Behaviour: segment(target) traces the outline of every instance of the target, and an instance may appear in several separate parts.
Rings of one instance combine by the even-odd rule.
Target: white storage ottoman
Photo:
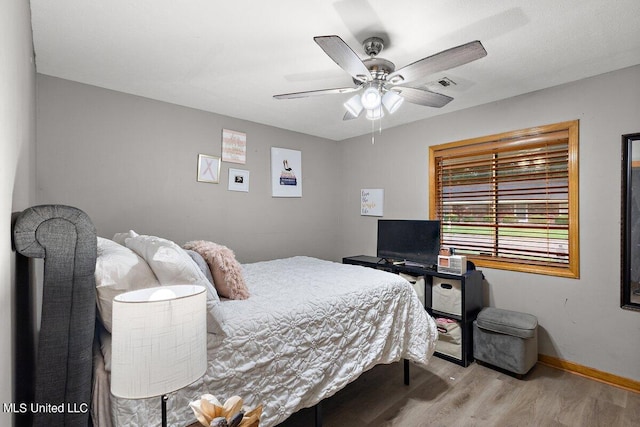
[[[473,323],[473,353],[475,359],[503,369],[518,375],[524,375],[534,366],[538,359],[537,318],[529,314],[489,307],[482,309]]]

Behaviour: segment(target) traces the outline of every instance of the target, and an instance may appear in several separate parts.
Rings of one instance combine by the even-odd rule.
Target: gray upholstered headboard
[[[41,322],[35,366],[35,375],[33,389],[33,403],[40,405],[55,405],[64,409],[61,414],[42,406],[43,411],[32,414],[34,426],[87,426],[89,417],[88,406],[91,400],[92,366],[92,346],[95,324],[95,294],[96,230],[88,216],[82,211],[73,207],[58,205],[43,205],[30,208],[18,214],[13,229],[14,244],[17,252],[27,257],[44,258],[44,271]]]

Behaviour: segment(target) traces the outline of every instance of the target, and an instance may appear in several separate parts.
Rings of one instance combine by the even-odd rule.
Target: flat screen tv
[[[440,247],[440,221],[434,220],[378,220],[377,251],[377,256],[391,262],[402,261],[408,261],[426,267],[430,267],[437,264],[437,257]]]

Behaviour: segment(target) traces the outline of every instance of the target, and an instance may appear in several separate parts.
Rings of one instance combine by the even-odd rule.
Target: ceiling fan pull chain
[[[375,133],[374,126],[374,122],[372,119],[371,124],[371,128],[372,126],[371,133],[371,140],[372,146],[375,142]]]

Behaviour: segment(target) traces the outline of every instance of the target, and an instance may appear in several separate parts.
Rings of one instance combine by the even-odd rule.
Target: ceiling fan
[[[363,60],[337,35],[314,37],[314,41],[343,69],[352,76],[355,87],[336,88],[275,95],[275,99],[292,99],[331,94],[339,94],[363,91],[349,99],[344,105],[347,111],[342,120],[356,119],[364,113],[369,120],[375,120],[384,116],[384,109],[391,114],[398,110],[405,100],[412,103],[432,107],[441,108],[454,98],[422,88],[406,86],[426,76],[459,66],[484,57],[487,53],[480,41],[475,41],[445,50],[419,60],[397,70],[391,61],[378,57],[384,46],[384,41],[377,37],[370,37],[363,42],[363,48],[369,58]]]

